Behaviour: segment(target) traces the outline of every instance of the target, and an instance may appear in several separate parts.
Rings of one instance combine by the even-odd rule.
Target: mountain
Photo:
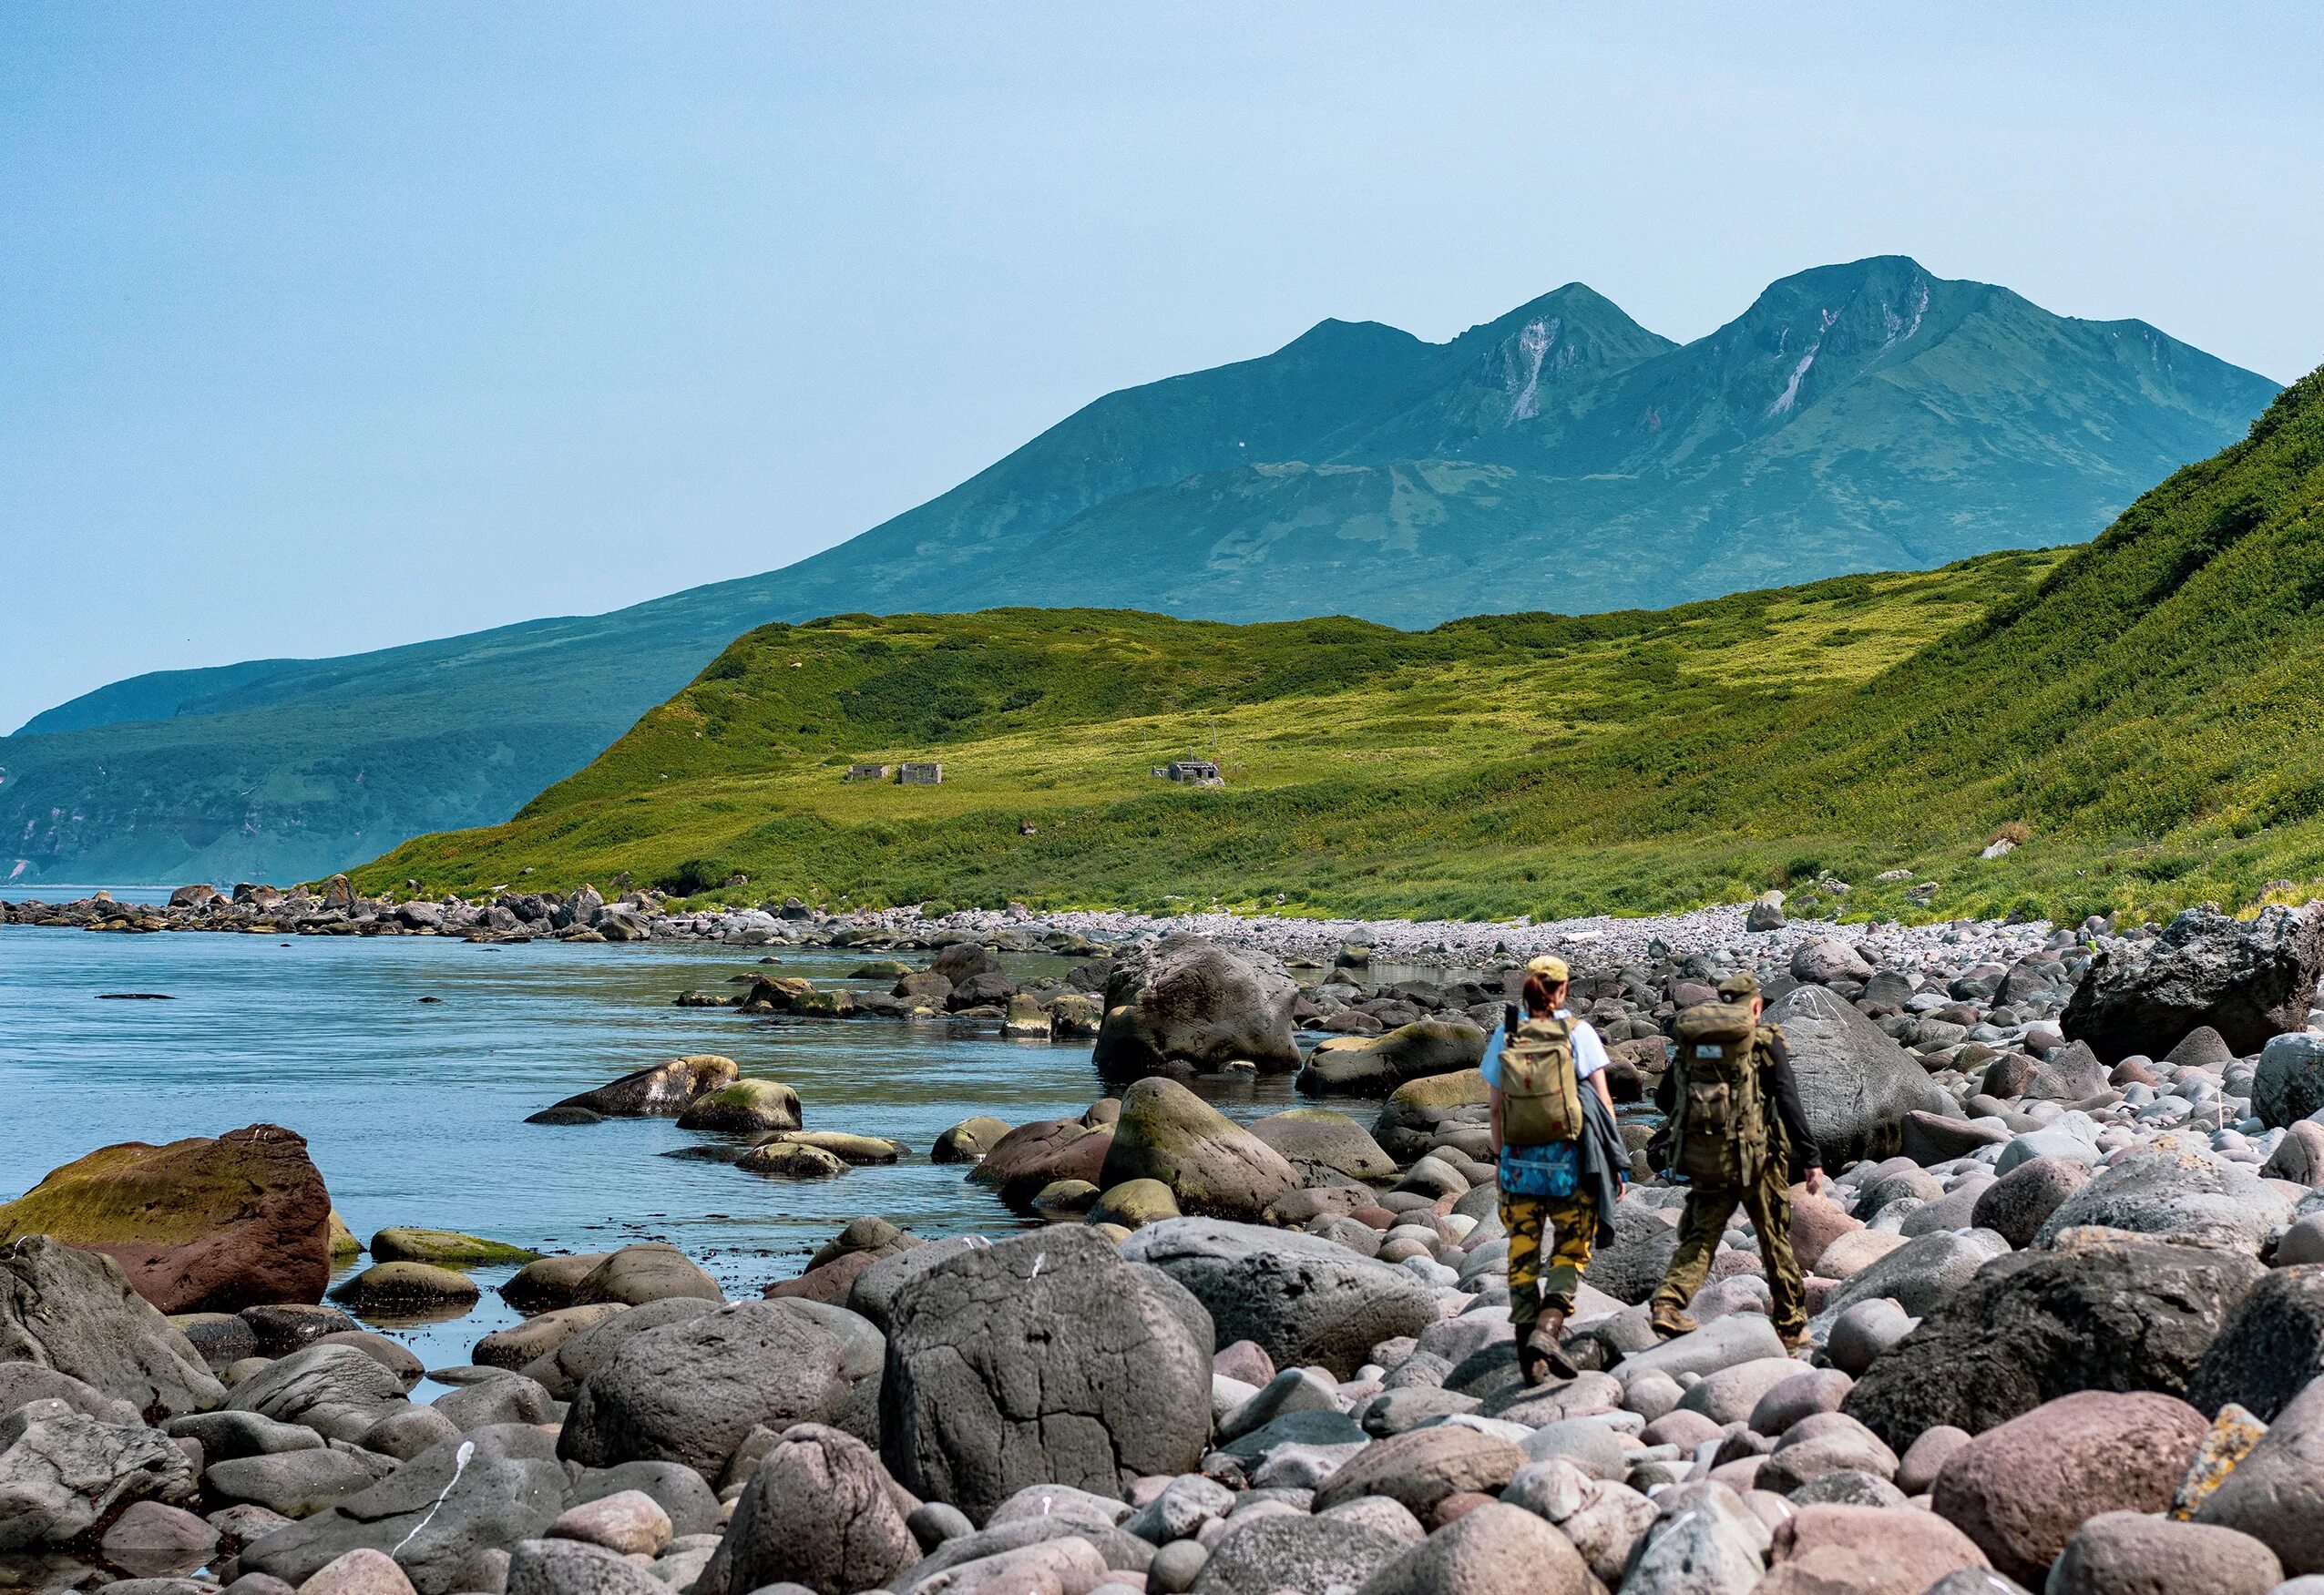
[[[1336,612],[1408,628],[1486,611],[1602,612],[1876,569],[1924,568],[1987,550],[2084,538],[2155,480],[2231,440],[2267,403],[2274,384],[2136,323],[2057,318],[2002,288],[1937,279],[1908,259],[1884,257],[1787,277],[1725,328],[1682,347],[1647,331],[1591,289],[1572,283],[1440,345],[1377,324],[1326,321],[1272,355],[1105,395],[938,498],[795,566],[595,617],[546,620],[345,659],[271,660],[135,678],[50,710],[0,743],[0,882],[311,876],[424,831],[489,823],[583,763],[746,629],[840,612],[962,611],[1020,604],[1122,607],[1234,621]]]
[[[616,874],[742,902],[795,893],[830,902],[1223,903],[1371,914],[1507,915],[1674,909],[1789,885],[1797,908],[1914,916],[2032,913],[2058,917],[2319,895],[2324,879],[2324,370],[2283,393],[2235,445],[2171,475],[2083,548],[1991,555],[1929,573],[1861,576],[1639,613],[1475,618],[1416,634],[1346,619],[1235,626],[1116,612],[1000,610],[956,617],[847,617],[751,632],[601,756],[497,828],[417,839],[358,874],[366,887],[489,888],[532,868],[531,886],[564,886]],[[944,762],[940,787],[845,783],[841,765],[919,757]],[[1194,751],[1221,762],[1224,791],[1171,786],[1151,766]]]

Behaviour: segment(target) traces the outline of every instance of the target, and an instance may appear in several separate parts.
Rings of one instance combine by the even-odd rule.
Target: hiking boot
[[[1692,1316],[1676,1308],[1655,1308],[1650,1315],[1650,1327],[1658,1339],[1668,1340],[1693,1333],[1698,1328],[1698,1324]]]
[[[1521,1375],[1529,1387],[1540,1387],[1553,1379],[1568,1380],[1577,1376],[1579,1370],[1562,1349],[1560,1338],[1567,1315],[1564,1311],[1553,1308],[1546,1310],[1519,1342],[1519,1358]]]

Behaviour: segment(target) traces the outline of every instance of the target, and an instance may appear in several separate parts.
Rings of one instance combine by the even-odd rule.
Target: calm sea
[[[338,1209],[359,1237],[393,1224],[455,1228],[548,1251],[604,1250],[636,1239],[668,1239],[704,1263],[733,1294],[792,1273],[851,1217],[874,1212],[925,1235],[998,1232],[1019,1222],[985,1190],[925,1156],[938,1131],[976,1113],[1016,1122],[1079,1113],[1103,1092],[1086,1044],[1007,1041],[946,1022],[773,1021],[671,1005],[676,993],[762,973],[761,951],[691,945],[489,946],[441,938],[292,937],[178,933],[135,936],[0,926],[0,1197],[22,1192],[54,1167],[107,1143],[210,1135],[263,1120],[304,1135]],[[536,1109],[643,1065],[692,1052],[717,1052],[798,1090],[807,1126],[893,1137],[915,1150],[907,1160],[819,1181],[788,1182],[661,1154],[711,1140],[655,1119],[574,1128],[524,1124]],[[491,1295],[476,1315],[408,1335],[433,1365],[459,1361],[483,1331],[512,1320]],[[783,973],[874,989],[890,982],[845,979],[866,955],[775,948]],[[1244,1120],[1295,1104],[1285,1079],[1214,1088],[1217,1106]],[[1019,978],[1067,967],[1061,959],[1012,957]],[[123,991],[162,994],[168,1000],[103,1000]]]

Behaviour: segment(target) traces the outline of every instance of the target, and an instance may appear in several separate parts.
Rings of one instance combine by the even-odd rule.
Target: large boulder
[[[1914,1595],[1953,1588],[1938,1581],[1955,1572],[1970,1569],[1978,1595],[2004,1595],[2009,1588],[1988,1576],[1986,1558],[1972,1540],[1936,1515],[1905,1507],[1810,1504],[1775,1529],[1769,1576],[1756,1586],[1754,1595]]]
[[[57,1545],[77,1538],[115,1508],[134,1501],[184,1499],[193,1493],[193,1467],[188,1456],[165,1436],[142,1425],[115,1426],[76,1412],[55,1413],[27,1423],[0,1448],[0,1552]]]
[[[2310,1383],[2324,1374],[2324,1263],[2273,1268],[2241,1298],[2207,1349],[2188,1384],[2187,1401],[2206,1415],[2216,1415],[2228,1403],[2238,1405],[2264,1422],[2270,1422]]]
[[[1177,934],[1134,951],[1119,960],[1108,981],[1105,1016],[1095,1045],[1094,1063],[1109,1079],[1133,1079],[1155,1072],[1215,1072],[1233,1061],[1248,1060],[1264,1073],[1291,1073],[1302,1064],[1292,1025],[1299,987],[1274,956],[1229,946],[1199,936]]]
[[[303,1426],[329,1437],[353,1442],[390,1410],[404,1406],[404,1381],[360,1345],[321,1343],[311,1345],[274,1361],[233,1387],[229,1404],[231,1410],[254,1413],[279,1423]]]
[[[2247,1165],[2225,1160],[2197,1137],[2168,1133],[2117,1158],[2058,1203],[2035,1234],[2034,1245],[2044,1246],[2071,1227],[2094,1226],[2240,1249],[2257,1255],[2292,1220],[2292,1201]]]
[[[1220,1539],[1192,1586],[1193,1595],[1274,1595],[1285,1590],[1296,1595],[1337,1595],[1360,1589],[1372,1575],[1393,1564],[1409,1550],[1411,1542],[1388,1529],[1369,1523],[1282,1512],[1255,1518]]]
[[[1428,1077],[1407,1082],[1391,1092],[1375,1121],[1372,1134],[1386,1152],[1399,1162],[1409,1162],[1426,1154],[1440,1135],[1472,1126],[1481,1150],[1488,1130],[1490,1097],[1479,1069],[1469,1069],[1448,1075]]]
[[[1096,1184],[1103,1191],[1131,1180],[1153,1179],[1171,1188],[1182,1212],[1254,1220],[1274,1201],[1299,1185],[1298,1174],[1285,1157],[1254,1133],[1232,1122],[1176,1080],[1157,1077],[1139,1080],[1124,1090],[1114,1134]]]
[[[846,1399],[845,1351],[839,1338],[796,1304],[779,1300],[738,1302],[627,1337],[581,1384],[561,1431],[558,1455],[586,1467],[605,1467],[638,1459],[681,1462],[716,1484],[735,1450],[756,1425],[780,1432],[800,1422],[831,1423]]]
[[[1191,1291],[1209,1312],[1221,1346],[1251,1340],[1280,1368],[1320,1364],[1343,1378],[1351,1376],[1378,1342],[1418,1334],[1438,1317],[1437,1298],[1411,1272],[1367,1258],[1322,1236],[1203,1218],[1177,1218],[1144,1226],[1121,1245],[1123,1257],[1157,1267]]]
[[[267,1574],[296,1588],[351,1549],[368,1549],[386,1553],[402,1569],[418,1595],[443,1595],[497,1587],[497,1554],[543,1532],[564,1510],[568,1480],[550,1434],[532,1425],[506,1425],[442,1440],[381,1479],[322,1511],[254,1539],[238,1559],[242,1574]]]
[[[1529,1509],[1494,1500],[1477,1507],[1374,1574],[1359,1587],[1358,1595],[1582,1595],[1601,1587],[1567,1536]]]
[[[2284,1569],[2272,1550],[2249,1536],[2228,1529],[2125,1511],[2102,1513],[2083,1524],[2066,1544],[2044,1587],[2046,1595],[2266,1595],[2282,1583]]]
[[[738,1595],[777,1584],[803,1586],[823,1595],[845,1595],[875,1589],[920,1557],[920,1551],[891,1492],[878,1457],[859,1439],[825,1426],[804,1424],[789,1428],[761,1461],[734,1505],[731,1526],[718,1554],[729,1564],[720,1586]]]
[[[2209,1426],[2184,1401],[2161,1394],[2085,1391],[2050,1402],[1981,1434],[1954,1452],[1940,1471],[1931,1494],[1934,1510],[1966,1533],[2002,1573],[2026,1583],[2039,1583],[2077,1528],[2092,1516],[2119,1510],[2157,1514],[2167,1508]]]
[[[159,1146],[134,1141],[106,1147],[54,1171],[24,1197],[0,1206],[0,1242],[40,1233],[114,1258],[139,1293],[162,1313],[232,1312],[265,1303],[320,1301],[330,1273],[330,1197],[302,1137],[277,1125],[257,1124],[214,1138],[191,1138]]]
[[[560,1100],[543,1113],[578,1109],[607,1117],[679,1117],[699,1099],[735,1084],[741,1074],[733,1059],[715,1055],[689,1055],[636,1070],[597,1088]]]
[[[1500,1494],[1527,1458],[1512,1441],[1460,1424],[1426,1426],[1368,1446],[1331,1475],[1317,1490],[1313,1504],[1321,1511],[1370,1495],[1395,1499],[1425,1523],[1448,1497],[1467,1493]]]
[[[647,1242],[626,1246],[608,1255],[574,1287],[571,1304],[581,1305],[612,1302],[636,1306],[677,1296],[715,1302],[723,1300],[723,1292],[711,1276],[669,1242]]]
[[[1901,1151],[1904,1115],[1916,1110],[1950,1118],[1961,1118],[1961,1109],[1911,1055],[1850,1004],[1820,985],[1802,985],[1767,1008],[1766,1021],[1780,1028],[1789,1048],[1804,1113],[1827,1166],[1837,1170],[1859,1160],[1887,1158]]]
[[[2269,905],[2250,921],[2239,921],[2206,907],[2184,910],[2152,943],[2109,939],[2102,944],[2060,1017],[2067,1038],[2083,1039],[2108,1065],[2132,1054],[2163,1058],[2197,1027],[2210,1026],[2237,1057],[2258,1053],[2270,1038],[2302,1026],[2324,967],[2324,903],[2297,908]]]
[[[2324,1379],[2312,1380],[2281,1412],[2257,1444],[2195,1511],[2196,1521],[2240,1530],[2269,1546],[2290,1576],[2324,1574]]]
[[[0,1247],[0,1364],[24,1363],[55,1370],[123,1402],[152,1422],[215,1407],[226,1394],[189,1340],[134,1290],[120,1266],[108,1256],[71,1247],[46,1236],[31,1236]]]
[[[1333,1174],[1359,1181],[1394,1178],[1397,1164],[1362,1125],[1346,1114],[1322,1108],[1300,1108],[1275,1114],[1250,1124],[1250,1132],[1282,1154],[1299,1172],[1304,1184],[1325,1184]]]
[[[2054,1399],[2083,1390],[2150,1391],[2183,1397],[2206,1351],[2231,1312],[2267,1271],[2241,1252],[2123,1236],[2089,1235],[2066,1250],[2012,1253],[1986,1264],[1967,1286],[1934,1306],[1914,1332],[1875,1362],[1850,1391],[1842,1406],[1900,1453],[1925,1430],[1942,1424],[1977,1434]]]
[[[2324,1109],[2324,1034],[2298,1030],[2270,1038],[2262,1050],[2252,1086],[2253,1113],[2269,1127],[2291,1127]]]
[[[1338,1036],[1322,1041],[1310,1055],[1295,1083],[1302,1092],[1386,1096],[1405,1081],[1479,1068],[1482,1058],[1487,1034],[1465,1019],[1426,1018],[1403,1025],[1377,1037]]]
[[[801,1103],[794,1089],[781,1081],[748,1078],[704,1093],[692,1099],[679,1115],[680,1129],[712,1131],[755,1132],[794,1130],[802,1126]]]
[[[1033,1198],[1045,1187],[1060,1180],[1078,1180],[1098,1184],[1115,1131],[1111,1124],[1095,1128],[1079,1120],[1037,1120],[1008,1130],[970,1171],[967,1178],[973,1182],[995,1187],[1004,1202],[1021,1211],[1029,1211]]]
[[[1129,1263],[1095,1231],[1068,1226],[1032,1232],[953,1256],[906,1283],[893,1303],[880,1395],[880,1444],[889,1469],[906,1488],[926,1498],[948,1501],[979,1520],[1027,1485],[1056,1482],[1118,1499],[1131,1478],[1194,1471],[1210,1434],[1212,1331],[1205,1314],[1186,1292],[1152,1269]]]

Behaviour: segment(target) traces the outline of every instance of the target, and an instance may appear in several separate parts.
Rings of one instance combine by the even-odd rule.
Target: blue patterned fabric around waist
[[[1505,1146],[1499,1160],[1499,1181],[1503,1191],[1514,1194],[1563,1198],[1575,1194],[1579,1175],[1579,1143],[1572,1140],[1530,1146]]]

